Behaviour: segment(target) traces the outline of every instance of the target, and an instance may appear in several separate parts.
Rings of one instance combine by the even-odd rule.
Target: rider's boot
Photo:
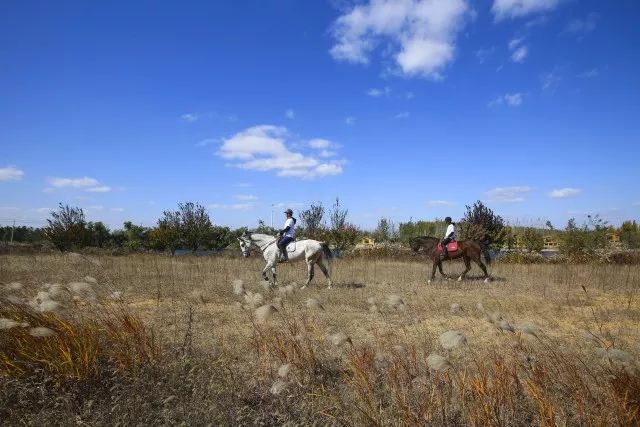
[[[448,250],[445,245],[445,247],[443,247],[443,250],[440,255],[440,260],[443,261],[447,259],[448,255]]]
[[[288,261],[288,254],[286,248],[283,250],[281,250],[280,259],[279,258],[279,263],[287,263]]]

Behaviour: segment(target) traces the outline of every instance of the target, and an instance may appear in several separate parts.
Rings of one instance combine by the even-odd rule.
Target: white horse
[[[287,247],[289,262],[304,260],[306,261],[308,270],[308,279],[302,289],[309,285],[314,276],[314,267],[316,263],[328,280],[328,288],[330,289],[332,285],[330,274],[330,260],[332,256],[330,249],[326,243],[308,239],[291,242]],[[250,254],[250,246],[254,245],[260,249],[267,264],[261,273],[265,281],[269,281],[267,271],[271,268],[272,274],[272,285],[276,287],[277,283],[276,265],[281,256],[280,250],[277,246],[277,238],[270,235],[262,234],[249,234],[247,233],[238,238],[243,256],[247,258]]]

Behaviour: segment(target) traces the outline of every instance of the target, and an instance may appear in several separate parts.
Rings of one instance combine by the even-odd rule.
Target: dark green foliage
[[[408,223],[399,223],[398,237],[401,242],[406,243],[413,237],[424,236],[433,236],[440,237],[438,235],[443,233],[446,227],[443,221],[416,221],[410,220]]]
[[[542,233],[538,230],[532,227],[528,227],[523,230],[521,235],[524,248],[531,252],[537,252],[541,251],[544,247],[544,239]]]
[[[624,221],[620,229],[620,239],[623,244],[627,247],[631,249],[640,249],[640,227],[635,220],[633,221]]]
[[[103,222],[97,221],[99,222],[88,222],[87,227],[89,234],[89,246],[97,247],[102,248],[108,243],[111,237],[110,231]]]
[[[9,242],[13,232],[13,242],[24,243],[35,243],[45,239],[45,233],[43,228],[38,228],[23,226],[18,226],[14,227],[10,226],[0,227],[0,241],[5,242]]]
[[[90,233],[87,227],[83,210],[77,207],[71,207],[60,203],[58,210],[50,212],[51,218],[47,220],[48,225],[45,229],[45,235],[53,244],[57,249],[63,252],[69,250],[82,248],[87,245],[90,240]]]
[[[191,202],[187,202],[178,204],[178,211],[180,215],[180,222],[181,236],[185,246],[195,252],[205,241],[210,232],[212,224],[207,211],[205,207],[199,204]]]
[[[597,215],[593,217],[589,215],[587,221],[582,226],[578,226],[574,218],[570,219],[564,232],[561,236],[560,248],[563,253],[569,256],[592,255],[596,250],[606,248],[609,244],[607,233],[611,230],[606,221],[604,221]]]
[[[461,238],[479,241],[483,240],[486,234],[490,237],[492,244],[499,248],[503,246],[506,236],[505,223],[502,217],[497,215],[480,201],[478,199],[472,207],[467,205],[465,214],[459,225],[459,234]]]
[[[314,239],[320,236],[324,228],[323,221],[325,210],[321,203],[316,204],[312,203],[309,208],[300,212],[299,216],[301,228],[303,228],[306,236]]]

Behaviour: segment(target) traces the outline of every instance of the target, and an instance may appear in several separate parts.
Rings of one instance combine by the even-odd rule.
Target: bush
[[[577,226],[575,219],[569,219],[565,232],[561,235],[560,244],[560,249],[562,253],[572,258],[579,258],[584,255],[587,257],[591,257],[599,250],[607,248],[609,244],[607,233],[609,232],[609,226],[597,216],[593,217],[589,216],[587,222],[581,226]]]
[[[541,251],[544,247],[544,238],[542,234],[534,228],[528,227],[523,230],[522,235],[522,241],[524,245],[524,248],[531,252],[537,252]]]
[[[87,227],[83,210],[77,207],[71,207],[60,203],[57,211],[50,212],[51,218],[47,220],[48,225],[45,229],[45,235],[55,246],[60,252],[81,248],[89,243],[91,235]]]

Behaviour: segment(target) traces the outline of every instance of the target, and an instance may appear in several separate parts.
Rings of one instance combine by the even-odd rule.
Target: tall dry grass
[[[0,416],[6,423],[57,424],[281,424],[285,423],[351,425],[639,425],[640,378],[638,374],[640,303],[640,269],[630,266],[533,265],[494,265],[492,283],[442,281],[426,286],[429,267],[421,262],[339,260],[334,264],[335,288],[327,291],[321,279],[305,291],[294,290],[304,281],[304,267],[293,264],[279,268],[282,290],[266,290],[260,278],[261,262],[256,259],[133,257],[39,256],[5,256],[0,259],[0,285],[4,290],[1,317],[56,331],[53,337],[34,337],[18,326],[0,332],[3,374],[0,380],[0,396],[5,403]],[[71,283],[88,275],[97,279],[98,303],[83,305],[73,301],[57,313],[40,313],[30,307],[7,302],[9,296],[28,300],[47,283]],[[442,333],[455,330],[465,338],[443,347]],[[452,264],[444,267],[454,275],[462,265]],[[2,286],[13,282],[23,283],[22,290]],[[250,303],[259,293],[262,310]],[[313,298],[323,309],[307,306]],[[109,297],[119,291],[118,300]]]

